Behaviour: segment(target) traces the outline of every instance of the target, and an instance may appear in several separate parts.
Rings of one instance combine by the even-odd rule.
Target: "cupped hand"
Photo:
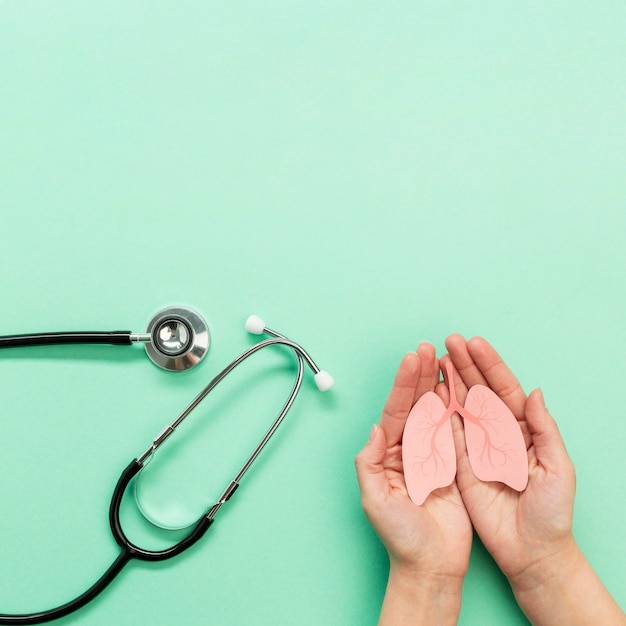
[[[461,335],[451,335],[446,342],[448,354],[441,358],[442,371],[450,359],[458,375],[454,379],[456,397],[463,404],[469,387],[476,384],[488,385],[509,408],[517,419],[525,439],[528,455],[529,480],[527,488],[520,493],[499,482],[483,482],[475,477],[470,464],[463,437],[456,437],[457,455],[457,484],[475,530],[514,588],[533,584],[547,562],[558,554],[573,550],[572,520],[575,485],[574,467],[567,453],[556,424],[546,409],[541,391],[536,389],[527,397],[513,374],[492,346],[480,337],[466,341]],[[449,401],[448,391],[443,384],[436,389],[445,402]]]
[[[426,391],[434,391],[439,382],[439,364],[432,344],[421,344],[416,353],[407,354],[401,362],[393,387],[384,408],[380,424],[373,427],[369,441],[355,459],[363,509],[370,522],[388,551],[392,570],[397,569],[435,580],[450,579],[462,580],[467,570],[472,538],[472,527],[456,483],[433,492],[422,506],[417,506],[409,498],[403,473],[401,445],[403,429],[412,406]],[[454,416],[457,421],[453,423],[455,438],[464,436],[458,416]]]

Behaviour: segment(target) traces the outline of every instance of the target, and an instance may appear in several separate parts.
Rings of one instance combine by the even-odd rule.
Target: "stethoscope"
[[[265,334],[271,337],[252,346],[229,364],[199,393],[174,421],[157,434],[152,443],[138,458],[133,459],[120,476],[113,492],[109,510],[109,520],[112,533],[122,551],[97,582],[81,595],[67,603],[49,610],[35,613],[15,615],[0,614],[0,624],[38,624],[66,616],[87,604],[102,592],[131,559],[156,562],[169,559],[182,553],[198,541],[210,527],[217,513],[236,491],[243,477],[277,429],[291,407],[301,387],[305,361],[314,374],[314,381],[320,391],[327,391],[335,383],[328,373],[320,369],[301,346],[267,327],[262,319],[251,315],[244,326],[252,334]],[[296,379],[286,401],[277,417],[254,450],[214,504],[207,509],[182,540],[167,549],[154,551],[142,548],[131,542],[125,534],[120,521],[120,508],[123,497],[130,483],[183,421],[218,384],[243,361],[265,347],[281,345],[293,350],[297,363]],[[145,333],[135,334],[128,331],[45,333],[0,337],[0,348],[58,344],[85,344],[96,343],[130,345],[136,342],[142,342],[150,359],[158,366],[173,371],[181,371],[193,367],[205,357],[210,341],[208,327],[200,315],[187,307],[170,307],[159,312],[152,318]]]

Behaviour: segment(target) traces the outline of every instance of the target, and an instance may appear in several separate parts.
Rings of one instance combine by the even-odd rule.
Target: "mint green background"
[[[98,601],[59,624],[375,625],[386,582],[387,557],[361,513],[352,461],[379,415],[401,355],[428,339],[441,350],[447,333],[484,334],[499,349],[528,390],[541,386],[577,467],[576,538],[620,605],[626,606],[624,368],[625,169],[626,77],[626,5],[622,2],[440,2],[66,2],[0,2],[0,195],[2,332],[129,328],[140,332],[156,309],[173,302],[193,305],[207,316],[214,336],[210,356],[199,370],[176,376],[160,372],[136,349],[44,348],[2,354],[0,611],[34,611],[61,603],[80,593],[118,553],[107,529],[107,506],[117,474],[223,365],[253,342],[241,328],[251,311],[304,345],[338,381],[331,395],[319,396],[308,380],[292,414],[203,542],[181,558],[156,566],[132,563]],[[281,354],[262,358],[196,415],[179,441],[191,446],[183,458],[178,442],[164,456],[181,488],[214,498],[271,419],[290,383],[289,361]],[[466,583],[461,625],[525,624],[505,581],[476,540]],[[133,518],[131,506],[124,508],[132,532],[152,544],[163,540]],[[252,375],[267,367],[279,369],[266,380]]]

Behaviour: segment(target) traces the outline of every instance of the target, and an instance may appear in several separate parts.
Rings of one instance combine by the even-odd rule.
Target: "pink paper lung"
[[[526,448],[522,433],[517,420],[501,399],[488,386],[476,385],[470,388],[461,414],[464,419],[465,437],[469,459],[475,475],[483,481],[500,481],[519,491],[525,490],[528,480],[528,460]]]
[[[402,452],[404,475],[409,495],[412,501],[420,506],[433,490],[451,484],[456,474],[456,457],[451,424],[442,400],[433,392],[427,392],[416,403],[409,414],[403,435]]]
[[[420,506],[434,489],[449,485],[454,479],[456,472],[456,457],[450,417],[455,411],[463,418],[466,444],[469,460],[476,477],[484,481],[499,481],[519,491],[525,490],[528,482],[528,457],[522,432],[516,419],[503,401],[488,387],[478,384],[469,388],[464,407],[456,399],[453,366],[450,361],[447,366],[450,401],[447,409],[435,392],[429,392],[421,397],[410,412],[404,430],[402,448],[404,476],[410,499]]]

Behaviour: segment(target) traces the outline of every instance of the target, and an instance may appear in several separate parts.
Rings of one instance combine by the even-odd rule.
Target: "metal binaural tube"
[[[276,431],[282,422],[292,405],[300,389],[302,383],[304,366],[302,356],[296,351],[298,367],[296,378],[294,385],[288,398],[279,414],[269,429],[266,433],[219,498],[217,502],[208,509],[205,515],[207,519],[212,520],[220,509],[230,498],[238,487],[243,477]]]
[[[217,375],[210,382],[191,402],[171,424],[165,427],[153,441],[152,445],[137,459],[141,465],[162,445],[182,422],[223,379],[234,369],[253,354],[266,347],[274,345],[284,345],[291,348],[298,357],[298,363],[303,359],[316,374],[320,371],[316,364],[304,349],[299,345],[272,331],[274,338],[257,343],[243,353],[227,366]],[[294,398],[290,398],[289,407],[293,402],[298,391],[296,388]]]

